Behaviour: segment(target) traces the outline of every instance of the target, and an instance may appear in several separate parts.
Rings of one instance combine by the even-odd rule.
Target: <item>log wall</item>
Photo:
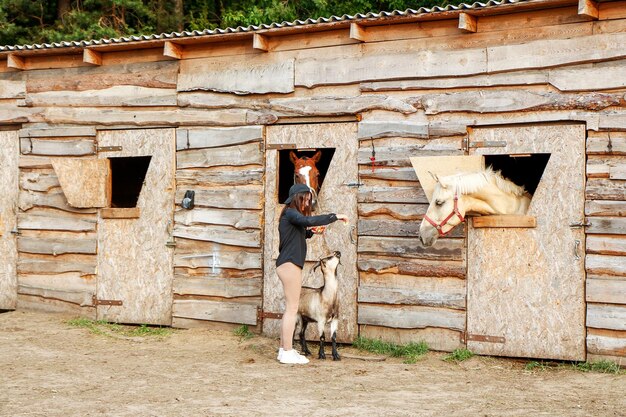
[[[104,127],[115,129],[167,126],[177,127],[177,151],[173,325],[182,327],[203,326],[232,327],[234,323],[256,324],[256,309],[262,304],[262,216],[264,177],[263,124],[359,120],[359,135],[358,248],[358,321],[362,335],[403,342],[425,339],[433,349],[450,350],[460,347],[466,319],[466,230],[460,229],[431,249],[420,246],[417,228],[428,204],[408,159],[412,155],[463,155],[462,143],[472,126],[580,122],[587,125],[586,243],[587,303],[587,349],[589,358],[626,358],[626,341],[626,133],[626,1],[598,2],[597,20],[579,14],[575,2],[562,1],[537,11],[521,3],[494,15],[479,15],[475,33],[461,32],[457,15],[438,20],[362,26],[358,38],[351,37],[348,25],[341,23],[323,32],[267,34],[265,50],[255,49],[249,36],[235,34],[221,42],[181,41],[175,59],[163,56],[161,45],[139,50],[102,50],[102,66],[90,66],[73,55],[46,62],[46,56],[23,56],[24,72],[9,67],[0,57],[0,123],[23,123],[25,134],[21,143],[18,258],[20,306],[68,307],[88,316],[94,308],[86,301],[93,292],[95,259],[95,210],[69,207],[48,160],[52,155],[91,158],[93,130]],[[196,208],[186,211],[179,204],[187,189],[196,191]]]

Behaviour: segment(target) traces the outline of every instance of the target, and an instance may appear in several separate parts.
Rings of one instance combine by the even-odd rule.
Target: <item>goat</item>
[[[300,331],[299,335],[302,351],[305,356],[311,354],[306,344],[305,334],[308,323],[313,322],[317,323],[318,332],[320,336],[319,359],[326,359],[324,348],[325,337],[324,332],[325,324],[330,322],[330,331],[332,343],[332,352],[333,360],[341,360],[337,351],[336,336],[338,325],[338,313],[339,305],[337,295],[338,284],[336,272],[338,264],[340,264],[341,252],[335,251],[332,255],[319,260],[314,267],[314,270],[320,267],[324,277],[324,285],[320,288],[315,288],[303,287],[300,298],[297,320],[300,325]]]

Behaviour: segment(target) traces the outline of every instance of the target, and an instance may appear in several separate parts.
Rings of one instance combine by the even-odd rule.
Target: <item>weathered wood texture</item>
[[[181,128],[177,130],[177,184],[176,201],[179,205],[187,189],[195,190],[195,207],[191,210],[176,208],[173,235],[176,240],[174,263],[176,270],[174,285],[174,325],[180,327],[197,326],[199,321],[256,325],[256,308],[261,306],[262,267],[261,243],[262,239],[261,218],[263,167],[263,128],[255,126],[245,126],[233,128]],[[189,299],[187,298],[210,297],[210,299]]]
[[[78,208],[85,208],[106,207],[110,205],[110,188],[111,174],[110,161],[105,159],[53,158],[51,161],[61,187],[69,205]]]
[[[99,217],[98,222],[98,280],[97,293],[98,299],[123,301],[121,306],[98,305],[98,318],[115,322],[171,325],[172,312],[173,249],[166,244],[172,239],[173,210],[175,167],[175,129],[147,129],[136,130],[98,131],[98,146],[121,146],[123,150],[115,152],[115,157],[128,157],[150,155],[151,159],[136,206],[140,212],[140,218],[120,219]],[[99,160],[106,160],[111,153],[100,153]]]
[[[18,180],[19,140],[17,131],[0,131],[0,309],[15,309],[17,305],[17,274],[16,267],[18,256],[15,236],[11,232],[17,229],[18,195],[19,191]]]
[[[470,227],[468,233],[468,332],[472,334],[503,337],[503,344],[473,340],[468,341],[468,348],[475,352],[494,355],[581,360],[585,360],[584,231],[580,228],[571,228],[570,223],[581,220],[584,206],[585,129],[583,125],[561,124],[557,125],[474,128],[470,136],[471,141],[505,141],[507,146],[496,148],[479,148],[472,150],[472,154],[500,154],[551,153],[550,160],[543,173],[527,214],[537,218],[537,227],[518,229]]]

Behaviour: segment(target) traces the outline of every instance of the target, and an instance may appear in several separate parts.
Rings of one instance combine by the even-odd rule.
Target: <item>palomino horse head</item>
[[[437,181],[433,192],[430,204],[420,226],[420,238],[424,246],[432,246],[440,236],[444,236],[452,231],[454,228],[465,220],[465,211],[463,205],[460,201],[460,196],[457,189],[454,185],[443,183],[436,177]]]
[[[317,204],[317,199],[320,186],[319,183],[319,172],[316,165],[320,160],[322,155],[321,151],[317,151],[312,157],[303,156],[299,158],[294,151],[290,151],[290,159],[294,165],[294,183],[296,184],[300,183],[305,184],[312,190],[312,207],[315,208]]]

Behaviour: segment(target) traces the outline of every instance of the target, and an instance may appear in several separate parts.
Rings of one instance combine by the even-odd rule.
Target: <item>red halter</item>
[[[425,220],[429,222],[432,226],[436,228],[440,236],[444,236],[451,232],[453,228],[448,231],[444,233],[442,229],[447,223],[454,215],[458,216],[461,222],[465,222],[465,219],[458,209],[458,195],[455,191],[454,200],[454,207],[452,212],[439,224],[434,221],[426,215],[424,217]]]

